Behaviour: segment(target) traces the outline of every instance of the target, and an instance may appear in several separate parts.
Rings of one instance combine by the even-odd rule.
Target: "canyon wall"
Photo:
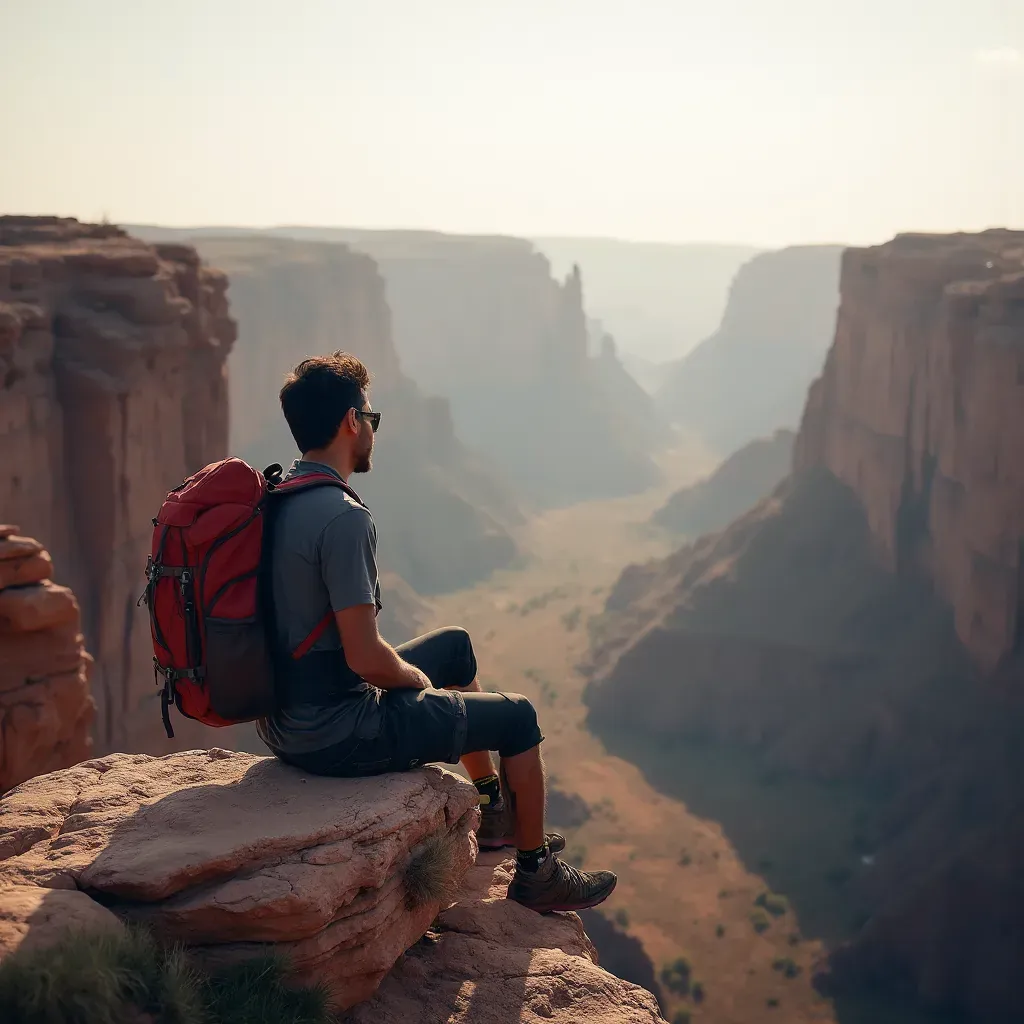
[[[759,254],[740,268],[731,286],[720,328],[675,364],[669,364],[656,397],[664,416],[695,434],[723,456],[780,428],[796,428],[809,386],[819,372],[834,333],[842,248],[838,246],[800,246]]]
[[[243,340],[231,357],[231,451],[261,467],[277,461],[286,466],[298,454],[281,412],[278,394],[286,373],[304,357],[344,349],[360,357],[372,372],[371,403],[383,413],[370,474],[351,481],[372,510],[380,531],[380,562],[421,593],[433,593],[470,585],[509,562],[517,550],[509,529],[522,520],[517,501],[482,461],[456,437],[447,400],[426,395],[406,376],[392,341],[390,313],[380,272],[372,259],[339,244],[251,236],[231,239],[198,238],[197,246],[204,259],[229,273],[232,307]]]
[[[652,484],[659,475],[651,456],[652,438],[623,395],[605,391],[606,368],[588,354],[588,327],[581,275],[575,267],[561,281],[554,279],[548,261],[527,240],[500,236],[461,236],[430,232],[284,227],[258,233],[241,229],[175,229],[147,226],[132,229],[154,240],[190,238],[208,253],[211,237],[254,243],[262,237],[342,244],[373,259],[384,279],[395,348],[403,371],[426,393],[445,397],[457,437],[485,457],[488,466],[514,486],[517,500],[543,507],[637,492]],[[245,322],[237,271],[232,271],[232,303]],[[249,342],[240,350],[239,361],[248,357]],[[349,347],[343,336],[333,344]],[[292,326],[290,336],[304,342]]]
[[[0,217],[0,450],[0,521],[28,523],[53,556],[59,582],[69,584],[79,599],[86,644],[94,656],[95,738],[98,750],[166,750],[152,674],[152,653],[148,619],[135,605],[145,583],[143,573],[150,544],[151,520],[167,491],[192,471],[226,455],[228,419],[225,361],[236,336],[225,295],[227,281],[222,274],[201,266],[195,250],[181,245],[148,245],[109,225],[89,225],[61,218]],[[189,745],[199,734],[183,725],[177,745]]]
[[[846,786],[851,828],[871,855],[852,849],[837,878],[859,910],[827,981],[845,995],[895,991],[984,1023],[1022,1019],[1024,999],[1008,965],[1020,961],[1024,896],[1012,865],[1021,848],[1021,779],[1024,775],[1024,703],[1021,699],[1024,496],[1024,233],[993,231],[971,236],[902,236],[885,245],[846,254],[836,336],[821,377],[811,388],[794,452],[795,471],[774,492],[719,533],[707,535],[665,559],[625,569],[593,629],[586,695],[590,724],[612,750],[622,749],[650,772],[671,772],[648,752],[695,740],[742,746],[772,776]]]
[[[1024,645],[1024,262],[1024,232],[992,231],[977,235],[934,236],[906,235],[878,248],[848,250],[844,258],[841,299],[835,340],[820,378],[811,390],[796,448],[795,468],[823,465],[854,489],[865,510],[877,554],[892,572],[912,566],[922,570],[953,609],[958,634],[986,673]]]

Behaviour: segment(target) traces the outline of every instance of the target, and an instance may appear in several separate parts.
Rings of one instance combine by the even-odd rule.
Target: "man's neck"
[[[347,483],[353,471],[350,460],[323,449],[317,450],[315,449],[301,454],[302,461],[319,463],[328,466],[337,472],[343,481]]]

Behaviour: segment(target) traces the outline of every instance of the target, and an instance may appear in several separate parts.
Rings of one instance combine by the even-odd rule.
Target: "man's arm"
[[[352,670],[368,682],[383,689],[398,688],[423,689],[431,685],[428,678],[418,669],[402,660],[377,630],[375,597],[378,577],[375,551],[376,535],[371,517],[364,508],[350,508],[335,517],[325,528],[320,539],[320,566],[340,635],[346,662]]]
[[[403,660],[379,634],[376,623],[376,605],[359,605],[335,612],[335,617],[341,637],[346,662],[351,669],[368,682],[383,689],[402,688],[424,689],[430,687],[430,681],[422,671]]]

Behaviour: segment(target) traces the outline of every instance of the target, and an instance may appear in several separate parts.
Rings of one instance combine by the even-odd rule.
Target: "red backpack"
[[[279,464],[260,472],[238,458],[230,458],[205,467],[168,493],[155,520],[151,554],[146,569],[148,583],[142,600],[149,606],[156,678],[162,677],[161,714],[168,737],[173,737],[168,708],[172,702],[183,715],[216,728],[261,718],[275,709],[275,662],[281,654],[275,651],[267,537],[268,513],[284,496],[318,486],[339,486],[362,504],[353,490],[332,474],[320,473],[282,481]],[[330,610],[290,656],[297,659],[307,654],[333,619]]]

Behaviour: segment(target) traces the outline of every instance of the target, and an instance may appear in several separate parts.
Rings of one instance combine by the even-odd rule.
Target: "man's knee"
[[[507,728],[504,731],[505,742],[498,752],[505,756],[514,756],[538,745],[543,739],[539,725],[536,709],[530,700],[522,694],[514,693],[502,693],[509,705]]]
[[[467,630],[462,627],[448,627],[445,631],[451,645],[451,667],[450,682],[445,682],[445,688],[460,689],[465,689],[472,685],[477,676],[477,662],[471,639]]]

